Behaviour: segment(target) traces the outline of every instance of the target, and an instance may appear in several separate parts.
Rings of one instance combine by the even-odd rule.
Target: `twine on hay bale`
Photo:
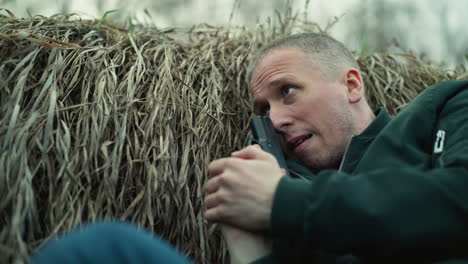
[[[209,162],[243,146],[248,133],[248,122],[251,111],[251,103],[245,78],[247,66],[253,54],[261,45],[281,36],[304,31],[322,31],[316,24],[298,19],[289,12],[277,24],[267,21],[254,29],[198,25],[187,31],[146,28],[134,32],[106,22],[100,23],[62,15],[24,19],[0,17],[0,263],[23,263],[32,250],[58,232],[68,230],[84,222],[105,218],[125,219],[156,232],[198,263],[223,263],[227,254],[219,229],[203,220],[203,187],[206,180],[206,167]],[[357,59],[363,71],[371,106],[385,105],[392,115],[427,86],[442,80],[457,78],[455,74],[434,68],[409,55],[373,54]]]

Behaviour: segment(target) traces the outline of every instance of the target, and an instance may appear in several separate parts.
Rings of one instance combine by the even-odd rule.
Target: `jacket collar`
[[[365,152],[375,138],[381,131],[391,120],[391,119],[384,107],[379,107],[375,113],[376,117],[364,131],[359,135],[353,136],[350,141],[346,150],[343,156],[342,166],[340,166],[340,171],[351,173],[357,165]]]
[[[373,113],[377,116],[376,117],[370,124],[360,135],[356,136],[355,137],[355,138],[366,137],[373,137],[375,138],[380,132],[391,120],[391,118],[384,107],[380,107]]]

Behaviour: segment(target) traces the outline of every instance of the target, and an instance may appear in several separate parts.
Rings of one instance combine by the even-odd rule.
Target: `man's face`
[[[298,49],[288,48],[279,48],[268,53],[260,62],[254,70],[250,84],[251,91],[254,101],[254,110],[256,114],[262,115],[269,114],[278,133],[284,150],[288,156],[299,160],[309,167],[315,169],[338,168],[347,144],[354,129],[353,119],[347,94],[346,80],[345,76],[337,76],[336,80],[330,80],[324,77],[317,67],[312,65],[313,59]]]

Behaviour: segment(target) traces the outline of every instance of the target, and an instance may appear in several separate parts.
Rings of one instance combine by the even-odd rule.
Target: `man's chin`
[[[327,159],[321,159],[315,155],[315,158],[306,157],[302,156],[295,158],[302,163],[304,166],[313,171],[319,171],[327,169],[336,169],[338,168],[336,162],[333,162]],[[338,161],[338,165],[339,167],[339,163]]]
[[[304,156],[304,155],[294,155],[291,157],[298,161],[307,168],[316,170],[316,168],[320,163],[317,162],[317,161]]]
[[[315,154],[315,155],[304,153],[291,154],[291,152],[286,152],[286,157],[290,159],[294,159],[298,161],[304,166],[313,171],[319,171],[325,169],[332,169],[335,167],[329,163],[331,162],[328,162],[317,157],[319,155]],[[312,159],[311,156],[316,156]]]

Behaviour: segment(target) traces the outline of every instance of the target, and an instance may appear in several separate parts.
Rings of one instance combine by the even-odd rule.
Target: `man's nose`
[[[288,126],[289,127],[292,123],[292,118],[288,115],[288,111],[285,109],[280,107],[276,107],[270,106],[269,116],[277,133],[285,133]]]

